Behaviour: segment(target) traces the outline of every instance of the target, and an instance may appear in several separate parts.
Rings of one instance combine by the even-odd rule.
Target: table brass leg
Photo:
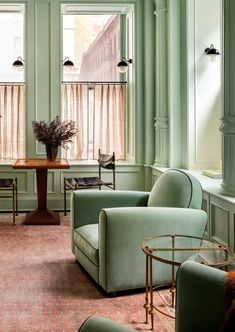
[[[152,267],[152,257],[150,257],[150,286],[149,290],[150,294],[150,310],[149,312],[151,316],[151,330],[154,330],[154,311],[153,294],[153,277],[152,272],[153,274]]]
[[[150,309],[149,300],[149,257],[150,256],[146,255],[146,282],[145,299],[145,306],[144,304],[146,318],[145,323],[148,324],[149,322],[149,307]]]
[[[171,294],[172,302],[171,306],[174,307],[175,290],[175,270],[174,265],[172,265],[172,269],[171,284]],[[175,256],[174,247],[175,249],[175,237],[173,234],[172,239],[172,249],[173,247],[172,254],[172,262],[174,262]]]
[[[170,293],[171,291],[171,306],[174,307],[175,290],[175,285],[174,274],[175,270],[174,272],[174,266],[172,266],[172,277],[171,284],[171,288]]]

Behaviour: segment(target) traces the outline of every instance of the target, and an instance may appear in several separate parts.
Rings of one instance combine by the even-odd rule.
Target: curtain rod
[[[25,85],[25,82],[0,82],[0,85]]]
[[[60,83],[65,84],[127,84],[127,81],[104,81],[106,82],[100,81],[63,81]],[[0,82],[1,85],[25,85],[25,82]]]
[[[127,84],[127,81],[63,81],[60,83],[65,84]]]

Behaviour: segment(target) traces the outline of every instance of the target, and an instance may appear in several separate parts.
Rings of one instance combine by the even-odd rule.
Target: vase
[[[50,145],[46,145],[46,152],[47,160],[54,161],[56,159],[58,151],[58,147],[57,147]]]

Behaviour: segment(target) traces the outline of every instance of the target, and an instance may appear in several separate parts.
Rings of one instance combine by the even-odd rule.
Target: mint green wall
[[[44,146],[36,142],[32,135],[32,120],[50,120],[60,113],[61,50],[62,45],[60,33],[61,29],[60,4],[65,3],[102,3],[97,0],[87,1],[26,0],[25,29],[26,41],[25,45],[26,93],[26,107],[27,121],[26,125],[27,149],[27,157],[34,158],[45,158]],[[154,157],[154,42],[154,8],[152,0],[112,1],[102,0],[103,4],[126,3],[134,4],[135,10],[135,75],[136,79],[135,90],[135,163],[123,163],[117,166],[117,189],[132,190],[146,189],[145,178],[150,182],[150,175],[149,166],[153,163]],[[96,173],[97,167],[93,165],[72,164],[71,169],[66,171],[54,170],[48,172],[48,208],[63,209],[63,177],[69,175],[90,176]],[[26,210],[35,208],[37,203],[35,171],[13,171],[10,163],[0,162],[0,176],[8,176],[17,175],[19,186],[20,210]],[[0,1],[0,3],[22,3],[23,1]],[[10,203],[6,200],[4,208],[10,208]]]
[[[191,169],[219,169],[221,165],[221,135],[219,131],[220,121],[222,110],[221,96],[222,88],[222,61],[224,53],[222,47],[222,0],[186,0],[185,7],[186,24],[187,30],[185,34],[185,49],[186,55],[184,63],[182,61],[184,80],[186,84],[184,87],[184,115],[187,119],[186,126],[186,137],[187,145],[184,147],[187,152],[187,160],[184,161],[184,167]],[[222,54],[216,61],[212,62],[209,57],[204,53],[205,48],[210,46],[212,43]]]
[[[27,122],[26,126],[27,148],[27,157],[45,158],[44,146],[36,143],[32,135],[32,120],[51,119],[60,113],[60,88],[62,51],[60,5],[64,3],[105,4],[125,3],[134,5],[135,11],[135,51],[133,57],[135,103],[133,135],[134,139],[131,143],[129,163],[118,163],[117,172],[117,189],[143,190],[151,188],[152,177],[151,166],[182,167],[189,168],[191,164],[198,168],[199,163],[194,162],[195,155],[193,151],[197,135],[190,130],[196,123],[193,119],[197,120],[196,113],[192,111],[193,101],[201,102],[196,93],[197,76],[192,86],[190,79],[191,75],[197,68],[197,63],[190,52],[193,48],[203,51],[202,45],[197,44],[195,37],[191,38],[191,31],[200,31],[203,22],[208,22],[208,9],[203,13],[203,6],[214,2],[210,0],[200,1],[200,6],[196,6],[199,2],[195,0],[101,0],[65,1],[53,0],[26,0],[26,24],[25,28],[26,36],[25,56],[26,62],[26,104]],[[78,163],[72,165],[69,171],[50,171],[48,178],[48,207],[62,209],[63,175],[74,175],[87,176],[95,174],[97,167],[90,164]],[[13,172],[10,163],[0,162],[0,175],[5,177],[13,174],[19,176],[20,198],[20,209],[30,209],[36,206],[36,184],[34,171]],[[0,0],[0,3],[22,3],[23,1],[8,1]],[[216,0],[213,10],[219,10],[218,4],[220,0]],[[195,22],[189,20],[189,14],[198,18]],[[205,40],[202,33],[201,44]],[[201,54],[200,61],[204,61]]]

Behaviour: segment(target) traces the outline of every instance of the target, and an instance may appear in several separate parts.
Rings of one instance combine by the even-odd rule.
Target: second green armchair
[[[159,177],[151,192],[125,191],[74,191],[71,195],[71,228],[72,250],[77,260],[100,286],[108,293],[125,290],[145,287],[145,256],[141,249],[141,244],[144,238],[154,235],[175,234],[192,235],[202,237],[206,226],[207,216],[205,212],[201,210],[202,196],[202,190],[200,184],[193,176],[179,170],[171,169]],[[171,278],[171,268],[165,264],[159,262],[157,284],[169,282]]]

